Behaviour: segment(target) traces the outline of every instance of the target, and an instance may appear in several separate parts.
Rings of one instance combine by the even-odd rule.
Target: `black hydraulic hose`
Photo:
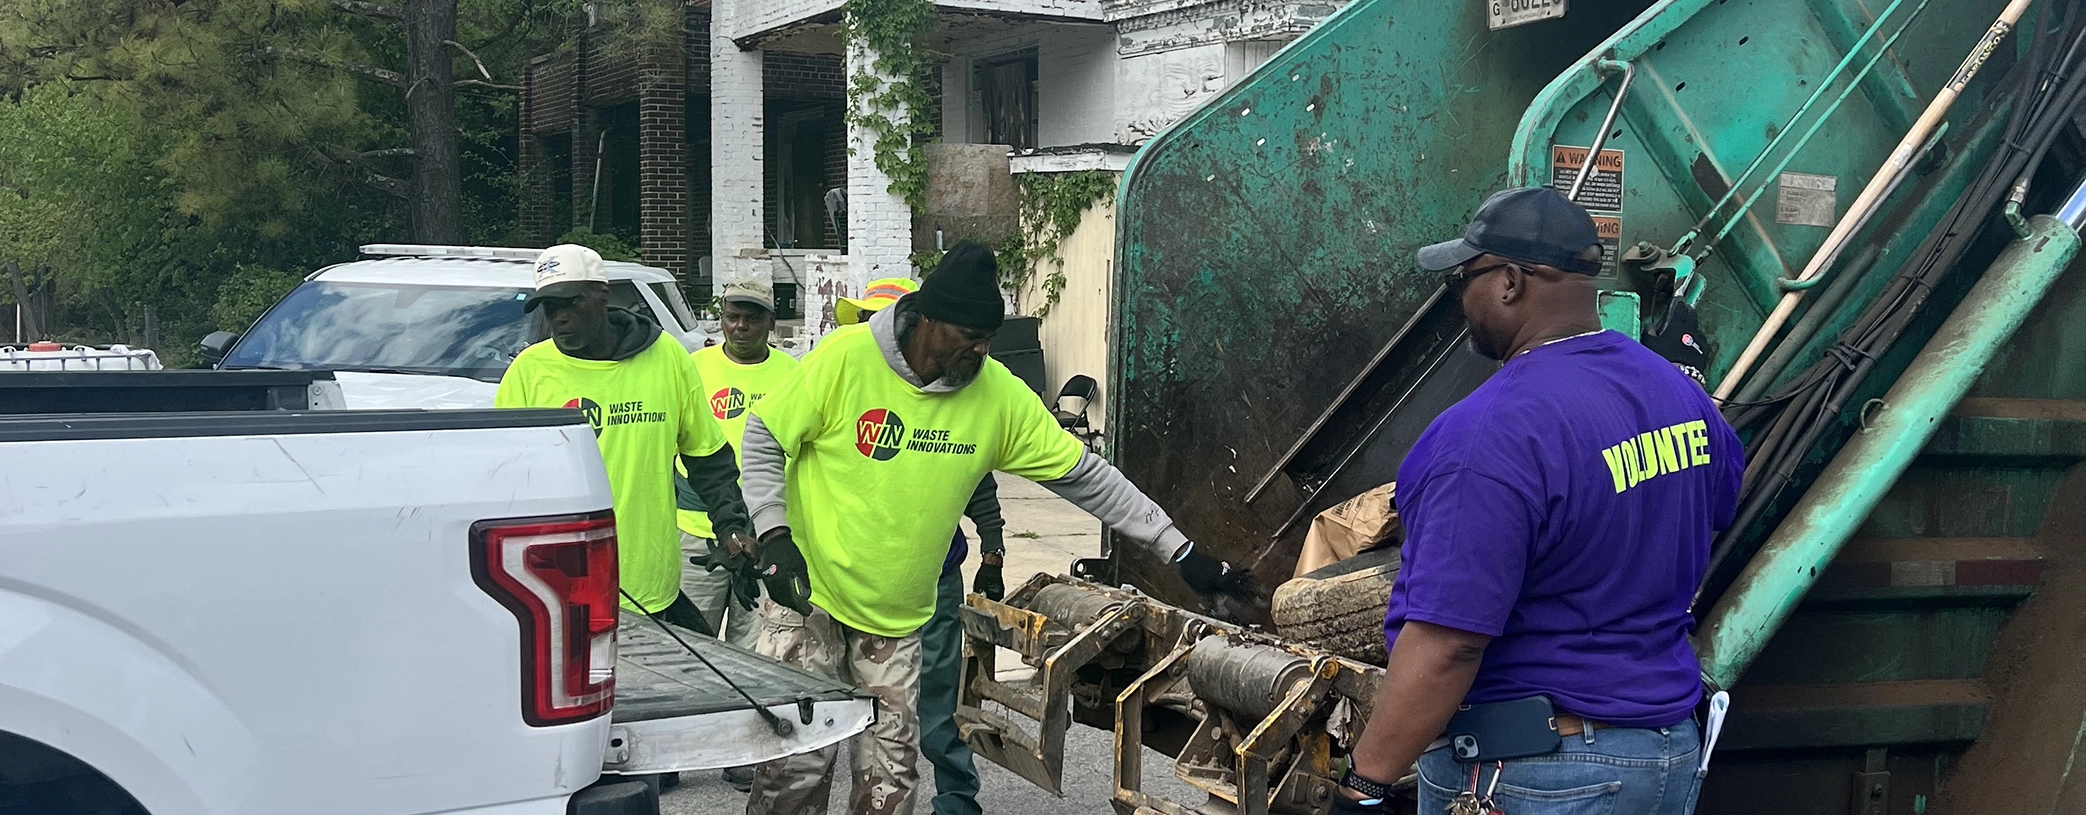
[[[1991,226],[1990,214],[2016,178],[2032,175],[2086,93],[2086,70],[2081,70],[2081,57],[2086,54],[2086,31],[2075,8],[2067,12],[2062,29],[2049,31],[2047,7],[2037,22],[2038,34],[2026,66],[2013,91],[2020,104],[2010,115],[2000,150],[1988,161],[1912,257],[1844,331],[1825,356],[1766,401],[1727,404],[1727,415],[1735,427],[1748,428],[1772,420],[1751,446],[1737,517],[1716,543],[1694,609],[1715,601],[1760,543],[1743,540],[1755,524],[1765,517],[1782,490],[1793,480],[1812,449],[1839,418],[1881,358],[1893,348],[1942,279],[1955,272],[1961,260],[1982,230]],[[2050,60],[2064,34],[2070,34],[2062,59]]]
[[[1877,260],[1880,253],[1878,244],[1871,242],[1863,248],[1851,263],[1828,281],[1823,290],[1811,303],[1736,394],[1734,401],[1743,403],[1756,400],[1767,391],[1793,358],[1803,349],[1858,286],[1869,278],[1871,272],[1878,268]]]

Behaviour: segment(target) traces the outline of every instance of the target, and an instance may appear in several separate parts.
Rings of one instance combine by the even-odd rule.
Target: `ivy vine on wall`
[[[1062,241],[1078,228],[1084,213],[1094,206],[1114,203],[1118,182],[1117,173],[1097,169],[1068,173],[1026,173],[1018,176],[1020,228],[1003,240],[997,251],[1002,288],[1021,293],[1039,269],[1049,267],[1040,287],[1045,300],[1035,311],[1035,316],[1044,317],[1057,304],[1066,283],[1060,250]]]
[[[866,52],[869,66],[858,65],[849,78],[846,123],[872,133],[872,156],[876,167],[890,178],[889,192],[902,198],[917,213],[924,211],[927,173],[923,144],[934,129],[926,114],[933,103],[923,81],[929,66],[921,51],[921,41],[934,25],[935,9],[932,0],[846,0],[843,6],[843,33],[849,46]]]
[[[874,165],[890,179],[889,192],[903,199],[916,215],[926,211],[927,173],[924,145],[935,130],[929,116],[934,103],[925,86],[930,68],[921,44],[933,27],[936,13],[933,0],[844,0],[842,33],[849,46],[867,54],[867,66],[858,63],[848,79],[847,125],[869,132]],[[1020,227],[1005,237],[997,248],[1002,288],[1021,293],[1039,268],[1050,265],[1041,286],[1045,301],[1034,314],[1045,317],[1059,300],[1065,283],[1059,245],[1077,228],[1086,209],[1114,200],[1118,174],[1099,169],[1070,173],[1028,173],[1019,177]],[[940,261],[940,252],[918,252],[910,256],[915,268],[925,275]]]

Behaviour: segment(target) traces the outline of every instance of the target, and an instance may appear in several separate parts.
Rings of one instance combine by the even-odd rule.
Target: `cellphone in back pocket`
[[[1552,753],[1560,749],[1561,739],[1556,728],[1554,706],[1546,696],[1535,696],[1522,699],[1462,706],[1450,719],[1444,733],[1456,761],[1460,763],[1490,762]]]

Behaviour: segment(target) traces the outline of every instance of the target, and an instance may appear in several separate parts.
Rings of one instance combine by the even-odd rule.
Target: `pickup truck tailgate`
[[[865,729],[875,718],[875,700],[844,683],[805,672],[724,642],[685,631],[675,631],[716,668],[704,664],[649,619],[625,613],[619,626],[616,698],[603,772],[634,775],[748,765],[829,746]],[[789,736],[780,736],[718,676],[720,672],[794,728]]]

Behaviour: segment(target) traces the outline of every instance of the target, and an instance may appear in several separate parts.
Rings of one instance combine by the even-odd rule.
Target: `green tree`
[[[557,33],[576,0],[474,0],[467,10],[456,0],[192,0],[153,4],[120,0],[41,0],[0,5],[0,92],[52,81],[104,84],[151,122],[175,134],[159,162],[181,185],[181,211],[213,222],[250,218],[278,235],[303,211],[334,206],[336,185],[350,182],[387,196],[391,205],[406,210],[415,241],[457,243],[465,240],[464,161],[459,143],[458,93],[490,94],[498,101],[477,111],[513,132],[513,95],[526,51]],[[485,133],[487,121],[463,124],[463,131]],[[479,39],[475,49],[458,37]]]
[[[351,252],[356,234],[384,228],[386,212],[338,197],[325,207],[263,219],[205,218],[184,210],[190,195],[166,164],[170,146],[183,136],[152,124],[107,84],[52,82],[35,85],[12,98],[0,97],[0,267],[11,265],[50,308],[39,314],[43,338],[96,343],[140,341],[148,309],[158,316],[162,357],[177,363],[187,358],[195,340],[216,327],[243,329],[245,324],[219,325],[211,319],[228,277],[244,266],[297,270],[295,276]],[[14,303],[12,280],[0,284],[0,302]]]

